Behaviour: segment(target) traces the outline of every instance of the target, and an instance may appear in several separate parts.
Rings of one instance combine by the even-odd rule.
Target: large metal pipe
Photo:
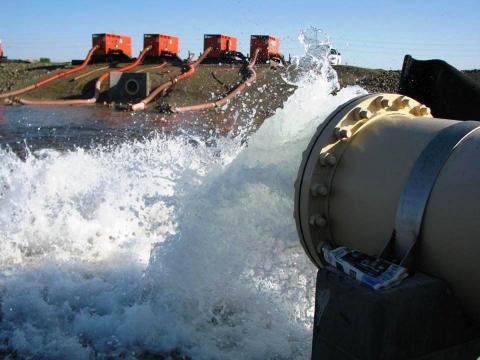
[[[372,255],[379,255],[391,237],[396,243],[394,248],[399,259],[405,255],[416,240],[415,267],[420,271],[446,280],[470,316],[480,321],[480,243],[477,239],[480,233],[480,130],[480,122],[465,122],[432,118],[428,108],[407,97],[391,94],[362,95],[339,107],[318,129],[304,154],[296,183],[295,200],[295,217],[301,242],[312,261],[319,267],[323,266],[322,250],[324,246],[345,246]]]

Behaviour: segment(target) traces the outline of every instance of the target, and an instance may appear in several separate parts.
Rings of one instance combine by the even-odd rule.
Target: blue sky
[[[91,44],[91,34],[99,32],[113,32],[132,36],[134,54],[141,50],[143,33],[167,33],[179,36],[183,56],[190,50],[197,54],[202,50],[204,33],[224,33],[238,36],[240,51],[248,52],[250,34],[275,34],[282,39],[282,50],[284,54],[298,54],[302,49],[297,40],[299,30],[312,26],[320,28],[329,34],[335,47],[339,49],[348,64],[376,68],[397,69],[401,67],[404,54],[409,53],[418,59],[441,58],[462,69],[480,68],[480,0],[447,1],[443,0],[363,1],[353,0],[337,1],[309,0],[301,1],[245,0],[161,1],[143,0],[139,1],[115,0],[2,0],[0,7],[0,37],[9,58],[28,58],[49,57],[56,61],[83,58]]]

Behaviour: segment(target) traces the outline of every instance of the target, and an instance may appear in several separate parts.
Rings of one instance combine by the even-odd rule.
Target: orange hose
[[[189,64],[187,71],[181,74],[173,79],[166,82],[162,84],[155,89],[144,99],[140,102],[132,105],[131,109],[134,111],[144,110],[148,104],[154,100],[159,94],[168,89],[178,82],[187,78],[194,74],[196,68],[205,58],[212,50],[211,46],[204,51],[204,53],[194,62]]]
[[[92,70],[85,73],[77,76],[72,79],[74,81],[76,81],[83,78],[100,71],[103,70],[110,68],[110,67],[108,64],[107,66],[103,66]]]
[[[101,86],[104,80],[109,77],[110,72],[106,72],[99,77],[96,82],[95,87],[95,92],[93,97],[88,99],[61,100],[29,100],[21,98],[15,100],[18,102],[25,105],[59,105],[92,105],[96,103],[100,95],[101,90]],[[135,62],[126,66],[116,70],[116,72],[125,72],[139,65],[143,60],[146,54],[151,48],[151,45],[142,50]]]
[[[99,47],[97,44],[96,46],[92,47],[86,57],[82,64],[76,67],[56,74],[52,76],[38,82],[32,85],[16,90],[0,94],[0,98],[4,98],[23,94],[45,85],[53,81],[82,70],[87,66],[91,59],[94,53]]]
[[[256,79],[256,73],[254,69],[259,51],[257,48],[247,67],[249,74],[247,78],[230,91],[223,97],[217,101],[189,106],[174,108],[172,112],[181,113],[198,111],[210,109],[223,106],[224,105],[240,93],[244,91],[246,87],[251,85]]]
[[[135,73],[139,73],[148,71],[156,69],[157,70],[162,68],[166,66],[167,64],[167,62],[163,62],[159,65],[151,66],[146,68],[140,69],[135,71]]]

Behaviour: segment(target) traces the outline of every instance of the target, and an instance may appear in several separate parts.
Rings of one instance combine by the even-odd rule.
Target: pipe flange
[[[295,185],[295,206],[294,215],[301,243],[310,259],[319,267],[324,265],[322,250],[324,246],[336,247],[332,232],[332,224],[334,220],[329,217],[329,207],[331,198],[336,193],[332,186],[333,177],[344,153],[357,132],[373,121],[383,116],[387,113],[406,119],[412,119],[420,117],[432,117],[429,108],[408,97],[396,94],[368,94],[353,99],[337,108],[318,128],[304,153]]]

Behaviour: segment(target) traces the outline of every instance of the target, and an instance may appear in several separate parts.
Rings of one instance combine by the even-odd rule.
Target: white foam
[[[176,349],[197,359],[278,359],[307,358],[310,350],[315,270],[299,245],[293,217],[293,184],[303,151],[315,129],[334,108],[362,91],[357,88],[342,89],[335,97],[329,94],[337,84],[322,71],[319,76],[297,83],[300,87],[277,113],[267,120],[249,140],[246,147],[234,138],[221,139],[212,147],[197,139],[194,146],[187,136],[172,138],[159,135],[153,139],[88,151],[80,149],[68,153],[46,150],[31,155],[23,162],[8,150],[0,150],[0,181],[2,185],[0,200],[0,275],[2,320],[0,324],[0,352],[15,350],[20,357],[87,359],[96,354],[99,359],[109,356],[135,358],[144,351],[167,352]]]

